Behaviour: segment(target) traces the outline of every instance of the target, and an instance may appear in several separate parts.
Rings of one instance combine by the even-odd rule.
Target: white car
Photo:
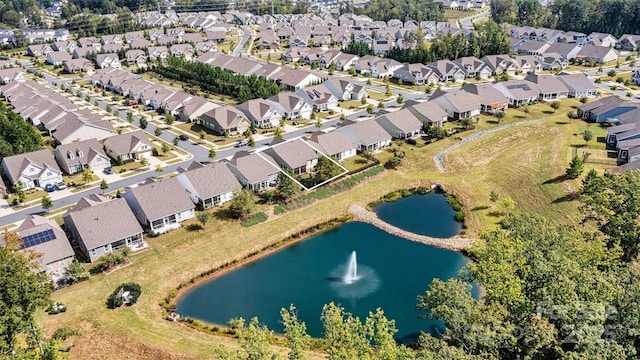
[[[66,186],[64,182],[59,182],[55,184],[55,185],[58,190],[60,190],[66,189]]]

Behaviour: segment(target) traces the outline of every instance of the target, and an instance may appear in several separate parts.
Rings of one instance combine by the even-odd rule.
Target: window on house
[[[47,176],[52,176],[52,172],[48,171],[47,174]]]
[[[151,223],[151,227],[152,229],[156,229],[161,227],[164,226],[164,219],[159,219],[157,220],[156,220]]]
[[[97,253],[96,249],[91,249],[90,251],[91,257],[95,257],[97,254]]]

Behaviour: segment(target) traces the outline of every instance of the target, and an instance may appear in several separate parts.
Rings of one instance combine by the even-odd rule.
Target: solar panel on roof
[[[55,239],[56,237],[52,229],[47,229],[47,230],[37,233],[26,236],[22,238],[22,244],[21,248],[23,249],[27,248],[44,243]]]

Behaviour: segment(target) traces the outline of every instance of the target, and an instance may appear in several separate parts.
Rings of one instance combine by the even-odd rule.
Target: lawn
[[[375,91],[370,90],[368,93],[370,98],[373,100],[380,101],[388,99],[389,97],[382,93]]]
[[[220,136],[216,134],[211,130],[198,124],[194,123],[174,123],[173,127],[174,126],[184,131],[192,134],[198,138],[199,140],[201,131],[205,131],[207,135],[206,134],[206,139],[214,143],[219,146],[222,146],[235,143],[241,139],[241,137],[226,137]]]
[[[70,326],[82,331],[83,336],[73,339],[72,358],[104,359],[123,358],[134,359],[211,358],[211,348],[217,343],[238,347],[233,339],[203,334],[179,324],[171,323],[162,319],[162,310],[158,305],[170,290],[180,283],[230,260],[239,258],[306,228],[347,213],[348,208],[355,203],[363,206],[396,189],[438,183],[457,194],[465,207],[468,237],[476,237],[482,231],[496,227],[501,218],[490,209],[489,192],[495,191],[503,198],[509,195],[517,204],[514,212],[535,212],[564,224],[577,224],[580,218],[576,202],[568,200],[568,195],[579,189],[580,179],[566,181],[560,178],[572,155],[572,144],[576,143],[578,134],[586,127],[583,122],[566,118],[566,113],[578,100],[565,100],[554,114],[546,104],[532,106],[526,118],[549,117],[539,122],[515,126],[494,132],[462,146],[445,156],[447,171],[439,173],[432,158],[439,151],[459,141],[452,137],[421,147],[394,144],[393,147],[404,151],[407,157],[398,170],[382,172],[347,191],[298,209],[287,211],[283,216],[275,215],[267,208],[259,209],[269,215],[268,221],[244,229],[239,222],[226,219],[219,210],[212,210],[214,217],[205,230],[193,230],[188,225],[197,223],[195,219],[187,221],[182,228],[158,237],[144,237],[152,249],[133,256],[133,264],[107,276],[98,275],[83,283],[55,292],[52,298],[69,306],[66,313],[53,316],[39,314],[38,318],[48,336],[60,326]],[[119,283],[133,281],[142,285],[142,296],[134,307],[108,311],[104,304],[107,297]],[[489,128],[497,125],[481,120],[476,129],[458,135],[463,138],[484,127]],[[522,116],[522,109],[509,109],[503,123],[510,117]],[[386,150],[378,155],[382,160],[392,154]],[[585,168],[595,167],[601,171],[602,165],[585,164]],[[312,359],[325,357],[313,352]]]

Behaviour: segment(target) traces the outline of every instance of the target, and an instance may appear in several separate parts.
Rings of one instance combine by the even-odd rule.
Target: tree
[[[85,280],[89,278],[89,275],[80,262],[76,259],[74,259],[67,269],[65,275],[70,278],[73,283],[79,282]]]
[[[496,118],[498,123],[502,122],[501,121],[505,116],[505,112],[503,111],[496,111],[495,114]]]
[[[256,146],[256,143],[254,138],[253,137],[252,133],[250,131],[247,141],[247,145],[252,148]]]
[[[612,78],[617,74],[616,70],[612,70],[614,69],[610,70],[607,74],[610,78]]]
[[[401,93],[399,94],[398,95],[396,100],[398,104],[403,104],[404,100],[404,98],[402,94]]]
[[[158,165],[155,169],[156,174],[157,172],[157,176],[161,175],[164,171],[164,168],[160,165]]]
[[[257,317],[253,317],[250,321],[248,326],[240,330],[239,339],[239,343],[242,349],[245,351],[247,360],[262,360],[275,359],[275,354],[271,348],[270,341],[273,337],[273,333],[264,325],[260,325]]]
[[[180,141],[180,138],[177,136],[176,135],[173,139],[173,143],[175,146],[179,146],[178,145]]]
[[[297,310],[294,305],[290,305],[289,309],[281,308],[280,313],[284,329],[284,334],[290,351],[287,357],[291,360],[300,360],[304,359],[304,352],[310,348],[311,337],[306,333],[306,324],[298,319],[297,314]]]
[[[103,190],[103,194],[105,189],[106,191],[109,188],[109,184],[107,183],[105,179],[103,179],[100,184],[100,189]]]
[[[146,166],[148,165],[148,161],[146,157],[142,156],[140,160],[140,165],[142,166]]]
[[[5,232],[5,244],[0,246],[0,286],[3,290],[0,293],[0,348],[0,354],[10,354],[14,351],[19,352],[17,339],[23,334],[29,339],[28,343],[35,344],[39,339],[33,339],[38,334],[34,332],[35,313],[38,308],[43,308],[48,305],[51,289],[47,276],[42,270],[37,262],[37,254],[33,252],[21,252],[15,251],[21,247],[21,240],[15,233]]]
[[[366,359],[371,357],[370,350],[370,343],[366,336],[365,326],[357,317],[353,317],[352,314],[345,312],[343,308],[338,306],[332,302],[323,307],[321,318],[323,324],[325,345],[325,350],[329,356],[329,359]]]
[[[284,170],[284,172],[279,172],[276,181],[276,188],[279,198],[285,201],[290,198],[300,190],[300,186],[292,179],[293,175],[290,170]]]
[[[491,191],[489,197],[491,202],[494,203],[499,199],[499,195],[494,191]]]
[[[472,119],[468,117],[466,117],[462,119],[461,122],[462,127],[466,130],[472,127],[473,125]]]
[[[47,212],[54,206],[53,202],[49,195],[46,195],[42,197],[41,201],[41,205],[43,209]]]
[[[371,104],[369,104],[366,109],[368,114],[373,114],[374,112],[374,106]]]
[[[387,96],[391,96],[393,95],[392,91],[390,87],[390,85],[387,81],[385,88],[385,95]]]
[[[148,121],[144,117],[140,117],[139,122],[140,128],[144,130],[145,129],[146,129],[148,125]]]
[[[208,156],[211,159],[215,159],[216,155],[217,157],[217,152],[215,148],[214,149],[213,147],[209,149]]]
[[[237,219],[245,217],[252,213],[253,210],[255,209],[256,201],[254,194],[250,191],[246,189],[242,188],[234,191],[233,198],[230,203],[229,210],[232,216]]]
[[[162,134],[162,129],[160,127],[156,127],[155,131],[154,132],[155,136],[159,136],[158,137]]]
[[[378,106],[379,109],[384,109],[385,107],[385,105],[383,101],[379,101]]]
[[[165,117],[165,124],[169,126],[170,126],[174,123],[175,119],[175,116],[170,112],[168,112]]]
[[[316,123],[315,121],[315,126],[317,129],[321,129],[323,125],[322,120],[321,118],[317,118]]]
[[[315,167],[314,174],[315,183],[318,184],[328,180],[340,174],[342,169],[337,165],[332,160],[325,156],[319,156],[318,161]]]
[[[274,136],[279,139],[284,139],[284,134],[283,130],[281,126],[277,126],[274,132]]]
[[[503,199],[502,206],[507,214],[514,209],[516,204],[514,200],[509,196],[508,196]]]
[[[558,108],[559,110],[560,104],[560,103],[556,101],[552,102],[551,102],[550,106],[553,110],[554,113]]]
[[[85,184],[90,183],[93,179],[93,174],[90,168],[85,168],[82,173],[82,180]]]
[[[111,113],[112,109],[110,105],[107,105],[105,109],[105,110],[107,113]]]
[[[19,203],[23,203],[26,199],[26,193],[23,184],[19,179],[13,187],[14,192],[16,195]]]
[[[203,229],[205,229],[206,225],[210,220],[211,218],[211,214],[208,212],[204,211],[197,213],[197,219]]]
[[[569,165],[569,166],[566,170],[566,176],[571,179],[573,179],[577,178],[581,175],[584,170],[583,165],[583,161],[577,155],[575,156],[574,156]]]
[[[583,139],[585,142],[587,146],[589,142],[592,139],[593,135],[591,131],[589,130],[585,130],[583,133]]]
[[[129,123],[133,123],[134,119],[133,117],[133,113],[131,111],[127,111],[127,113],[126,118]]]
[[[200,140],[205,140],[206,136],[206,132],[203,130],[202,129],[199,133],[199,136]]]
[[[360,100],[361,105],[365,105],[367,102],[367,98],[366,96],[362,96]]]

